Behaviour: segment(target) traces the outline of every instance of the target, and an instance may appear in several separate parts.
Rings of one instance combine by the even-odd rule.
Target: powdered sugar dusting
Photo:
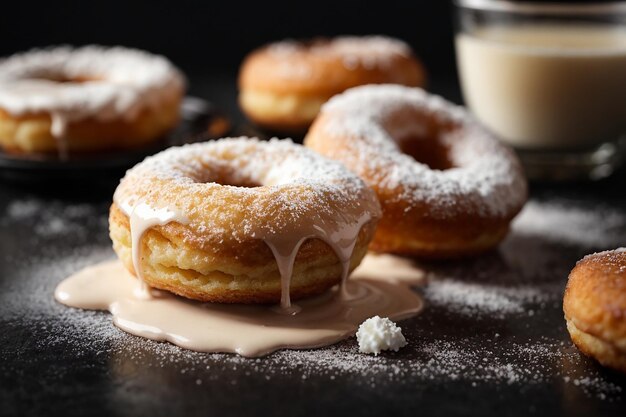
[[[626,248],[616,248],[618,249],[598,252],[586,256],[579,262],[592,263],[598,265],[599,269],[606,274],[613,274],[622,276],[623,273],[626,277]]]
[[[374,194],[359,178],[337,162],[326,159],[312,151],[286,140],[281,141],[276,139],[266,142],[245,138],[230,138],[212,142],[193,144],[167,150],[147,159],[128,172],[115,193],[114,199],[118,205],[134,205],[141,200],[155,208],[166,206],[183,214],[190,221],[189,226],[197,235],[188,239],[198,239],[204,242],[241,241],[279,234],[302,222],[314,219],[319,227],[325,227],[329,222],[344,221],[353,225],[366,212],[374,218],[379,218],[380,208]]]
[[[507,217],[519,210],[526,198],[526,183],[516,156],[484,130],[461,108],[439,97],[430,95],[420,89],[393,85],[373,85],[354,88],[332,98],[322,109],[320,127],[313,126],[306,139],[307,145],[316,149],[316,138],[323,136],[334,145],[323,152],[334,159],[342,160],[352,170],[376,183],[386,196],[408,204],[407,210],[426,204],[429,208],[429,216],[444,218],[461,213],[475,213],[481,216]],[[402,152],[397,142],[409,138],[422,138],[435,136],[448,151],[453,167],[445,170],[432,169]],[[440,127],[434,128],[433,123]]]
[[[132,119],[141,109],[151,105],[156,99],[182,93],[185,84],[184,77],[166,58],[137,50],[120,47],[87,46],[78,48],[64,47],[35,50],[11,56],[0,61],[0,107],[15,115],[45,112],[70,120],[77,120],[89,117],[108,119],[121,116]],[[54,80],[78,80],[79,82],[58,82]]]
[[[85,223],[91,221],[97,221],[103,225],[107,225],[106,218],[97,217],[98,211],[93,205],[85,203],[67,204],[57,200],[44,203],[34,197],[10,202],[5,209],[4,215],[0,220],[0,226],[5,226],[11,224],[19,224],[31,228],[34,237],[41,238],[51,238],[71,235],[86,236]]]
[[[552,241],[564,244],[583,247],[589,249],[604,249],[613,248],[625,243],[623,229],[626,225],[626,215],[622,212],[596,205],[592,208],[579,207],[576,202],[555,200],[550,202],[544,202],[532,201],[528,203],[513,224],[513,229],[524,235],[540,235]]]
[[[580,390],[586,394],[604,400],[613,401],[623,395],[623,387],[606,379],[597,369],[588,368],[582,356],[567,342],[560,341],[552,335],[543,336],[540,341],[519,339],[505,334],[457,330],[457,334],[434,337],[432,318],[419,319],[419,326],[410,325],[409,321],[401,322],[409,345],[399,353],[391,353],[376,357],[359,353],[354,338],[328,348],[301,351],[285,350],[261,359],[247,359],[235,355],[205,354],[187,351],[165,343],[159,343],[127,335],[113,326],[107,314],[65,308],[54,303],[51,296],[53,281],[48,280],[46,285],[29,286],[29,297],[14,302],[27,306],[34,332],[39,335],[37,342],[38,349],[68,349],[76,355],[76,360],[97,353],[107,358],[108,367],[114,376],[129,378],[125,370],[139,367],[151,375],[171,374],[174,368],[183,380],[187,377],[196,384],[216,382],[237,384],[239,379],[261,377],[268,381],[295,377],[302,380],[315,379],[319,381],[349,380],[354,387],[374,387],[399,386],[417,381],[433,384],[465,383],[474,388],[479,388],[488,384],[524,386],[552,383],[563,385],[563,389]],[[86,248],[78,253],[62,257],[57,256],[32,265],[25,272],[34,284],[51,276],[58,279],[87,264],[111,256],[111,249]],[[2,296],[3,302],[14,297],[10,291]],[[530,317],[531,322],[539,317]]]
[[[379,67],[386,67],[392,64],[392,57],[401,56],[407,57],[412,55],[411,48],[403,41],[389,37],[373,35],[375,36],[342,36],[331,39],[320,38],[305,42],[294,40],[287,40],[274,43],[268,46],[269,52],[281,58],[292,60],[298,55],[305,53],[333,59],[341,59],[345,67],[350,70],[361,68],[371,69]]]
[[[425,289],[425,294],[429,301],[434,305],[442,306],[456,313],[472,317],[488,316],[502,319],[513,314],[534,315],[534,310],[528,308],[528,304],[534,304],[556,299],[554,295],[539,287],[521,286],[516,287],[469,283],[444,278],[432,280]]]

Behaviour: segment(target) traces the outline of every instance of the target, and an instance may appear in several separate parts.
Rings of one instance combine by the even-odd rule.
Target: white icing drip
[[[297,254],[302,244],[309,236],[298,237],[296,243],[289,239],[285,240],[280,238],[268,239],[264,239],[265,243],[269,246],[277,263],[281,278],[281,290],[280,309],[287,314],[296,314],[301,310],[300,307],[292,305],[291,301],[290,290],[291,280],[293,273],[293,268]]]
[[[356,222],[351,224],[345,223],[339,229],[329,231],[322,229],[318,229],[320,233],[318,236],[331,246],[337,255],[342,265],[341,286],[341,295],[348,298],[350,295],[347,291],[347,282],[350,270],[350,263],[358,237],[361,228],[372,220],[372,215],[368,212],[364,212]]]
[[[65,135],[67,124],[63,114],[57,113],[51,113],[51,132],[53,136],[58,137],[62,137]]]
[[[307,240],[313,238],[321,239],[331,247],[339,259],[342,267],[341,282],[341,295],[346,298],[346,282],[349,276],[350,262],[361,228],[373,219],[371,213],[365,211],[355,224],[338,222],[328,229],[312,223],[306,223],[296,224],[291,233],[260,237],[270,248],[275,258],[281,277],[281,309],[288,314],[297,314],[301,308],[292,305],[290,295],[290,285],[296,256],[302,244]],[[154,226],[162,226],[170,222],[177,222],[181,224],[189,224],[189,219],[177,210],[165,207],[156,210],[143,202],[133,207],[129,202],[120,203],[120,207],[130,220],[132,262],[135,273],[140,282],[140,288],[138,292],[141,296],[147,298],[151,296],[151,289],[145,282],[142,272],[141,261],[141,239],[147,230]]]
[[[141,261],[141,239],[147,230],[157,225],[162,226],[170,222],[177,222],[181,224],[186,224],[190,221],[186,217],[176,210],[168,208],[162,208],[156,209],[152,208],[146,204],[141,203],[131,208],[127,203],[120,206],[130,220],[132,261],[135,274],[139,280],[140,284],[139,294],[146,298],[151,297],[151,289],[145,282],[142,272]]]
[[[298,224],[296,228],[292,233],[284,235],[267,236],[262,238],[272,251],[277,263],[281,277],[281,307],[285,312],[295,313],[299,310],[297,306],[292,306],[290,295],[290,285],[293,272],[293,268],[297,254],[302,244],[307,240],[313,238],[321,239],[331,247],[339,259],[342,267],[341,281],[341,295],[346,297],[346,283],[350,270],[350,263],[360,230],[364,225],[372,220],[372,214],[366,211],[354,224],[339,222],[327,228],[311,223]]]
[[[69,155],[68,150],[67,142],[65,137],[67,129],[67,124],[68,124],[66,116],[62,113],[57,112],[53,112],[50,116],[51,116],[51,133],[57,143],[58,153],[60,160],[67,160]]]
[[[122,119],[133,120],[143,108],[157,105],[161,101],[181,94],[185,87],[185,80],[181,73],[164,57],[137,50],[119,47],[84,46],[79,48],[59,47],[25,52],[0,60],[0,107],[9,113],[18,116],[26,114],[49,113],[52,118],[51,134],[59,140],[60,150],[62,146],[67,124],[72,121],[93,118],[100,120]]]

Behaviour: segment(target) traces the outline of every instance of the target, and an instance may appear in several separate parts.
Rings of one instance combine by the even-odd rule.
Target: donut
[[[195,300],[225,303],[280,303],[289,308],[291,300],[318,294],[347,278],[348,273],[360,263],[366,252],[380,214],[380,207],[375,194],[362,180],[342,166],[290,141],[262,141],[246,138],[228,138],[222,140],[171,148],[145,160],[127,172],[116,190],[110,212],[110,234],[115,252],[129,271],[151,287],[168,291]]]
[[[371,250],[436,259],[454,258],[476,254],[494,247],[507,233],[510,221],[519,212],[527,197],[527,186],[519,161],[511,150],[501,144],[473,120],[463,109],[418,88],[389,85],[360,86],[334,97],[324,106],[304,139],[306,146],[328,157],[342,162],[376,191],[382,207],[383,215],[371,246]]]
[[[249,119],[263,128],[281,132],[302,133],[311,124],[323,103],[332,96],[352,87],[360,85],[378,83],[390,83],[421,87],[425,81],[425,72],[408,45],[400,40],[379,36],[345,36],[329,39],[320,38],[307,41],[289,40],[270,44],[254,51],[245,58],[239,74],[240,106]]]
[[[69,152],[95,152],[105,150],[137,148],[158,139],[178,124],[181,101],[185,87],[184,77],[166,58],[141,51],[119,47],[84,46],[79,48],[56,47],[17,54],[0,60],[0,146],[4,151],[23,154],[56,153],[66,157]]]
[[[597,360],[602,365],[626,372],[626,247],[614,250],[602,252],[586,256],[576,264],[569,276],[563,299],[563,308],[568,331],[574,344],[585,354]]]

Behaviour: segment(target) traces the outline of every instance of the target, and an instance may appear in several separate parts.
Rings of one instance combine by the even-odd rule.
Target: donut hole
[[[262,185],[256,182],[249,179],[236,180],[230,179],[231,180],[225,179],[221,179],[218,181],[214,181],[217,183],[221,185],[245,188],[257,188],[262,186]]]
[[[393,140],[398,148],[402,153],[411,157],[417,162],[426,165],[432,170],[446,170],[457,167],[451,158],[451,150],[447,136],[454,130],[454,126],[431,115],[425,115],[412,108],[402,108],[389,111],[383,118],[380,124],[386,135]]]
[[[214,183],[225,186],[229,186],[247,188],[255,188],[263,186],[259,181],[228,166],[218,167],[201,171],[192,174],[193,182],[206,184],[209,183]]]
[[[249,178],[224,177],[223,177],[211,178],[213,179],[201,181],[195,181],[201,183],[214,183],[225,186],[229,186],[245,188],[255,188],[263,186],[256,181]]]
[[[33,80],[37,80],[46,81],[63,84],[73,83],[78,84],[95,81],[100,81],[97,77],[88,76],[84,75],[78,76],[70,76],[66,74],[59,72],[43,72],[41,73],[35,73],[31,74],[28,78]]]
[[[450,157],[450,148],[440,141],[430,137],[418,136],[408,136],[395,140],[401,152],[411,157],[418,162],[427,165],[430,169],[437,170],[446,170],[456,167]]]

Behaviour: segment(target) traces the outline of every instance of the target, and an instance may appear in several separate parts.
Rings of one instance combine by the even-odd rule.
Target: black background
[[[18,1],[5,5],[0,22],[0,55],[4,56],[31,48],[59,44],[86,44],[121,45],[139,48],[166,55],[192,77],[200,77],[210,74],[235,72],[246,53],[264,43],[280,39],[348,34],[383,34],[397,37],[409,42],[426,63],[430,73],[436,77],[454,76],[454,63],[452,33],[453,20],[451,2],[444,0],[389,0],[374,2],[364,2],[356,0],[277,1],[192,1],[188,0],[168,1],[159,0],[149,1],[108,0],[104,1],[38,2]]]

